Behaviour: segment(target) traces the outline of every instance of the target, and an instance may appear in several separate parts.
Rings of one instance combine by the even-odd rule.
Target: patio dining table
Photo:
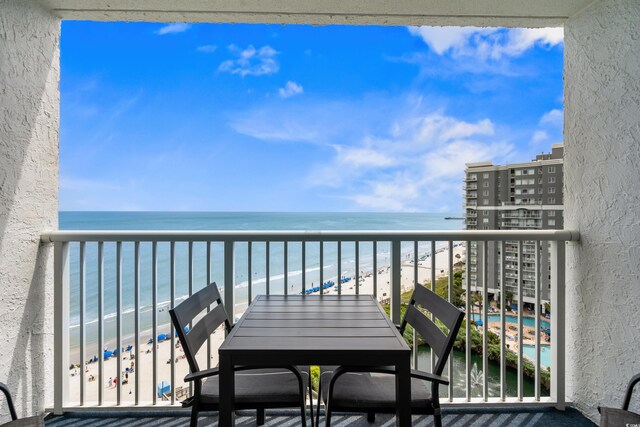
[[[411,424],[410,401],[410,358],[411,350],[378,302],[370,295],[320,295],[314,296],[292,295],[287,296],[261,295],[254,300],[219,348],[220,393],[219,426],[225,427],[234,425],[234,366],[274,367],[288,365],[327,365],[368,366],[375,365],[396,366],[396,425],[407,426]]]

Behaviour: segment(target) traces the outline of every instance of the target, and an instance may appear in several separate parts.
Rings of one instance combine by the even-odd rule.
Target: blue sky
[[[562,141],[563,29],[502,29],[411,27],[193,24],[62,22],[61,69],[60,210],[325,211],[460,212],[465,162],[491,160],[495,163],[524,161]]]

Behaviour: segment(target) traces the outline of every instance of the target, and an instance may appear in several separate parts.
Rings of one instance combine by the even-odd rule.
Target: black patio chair
[[[449,380],[441,376],[465,313],[423,286],[417,286],[407,307],[402,323],[398,327],[401,334],[405,331],[407,324],[411,325],[430,347],[437,359],[433,374],[411,369],[411,402],[412,414],[433,415],[436,427],[442,426],[439,399],[439,385],[448,385]],[[395,413],[395,368],[386,366],[370,367],[342,367],[321,367],[319,394],[325,404],[325,424],[329,427],[332,412],[357,412],[368,413],[368,422],[375,422],[375,413]],[[443,332],[422,310],[427,310],[446,327],[447,331]],[[319,424],[319,407],[317,422]]]
[[[201,370],[196,359],[197,352],[218,327],[223,324],[229,333],[233,326],[223,305],[217,286],[214,282],[194,294],[173,309],[168,311],[189,365],[190,372],[185,378],[185,382],[194,382],[194,395],[183,402],[183,407],[192,407],[191,427],[197,426],[198,414],[202,411],[218,411],[220,396],[218,367]],[[294,365],[285,367],[260,369],[241,367],[235,367],[235,409],[257,409],[257,425],[263,425],[265,421],[265,409],[274,408],[301,407],[302,425],[306,427],[306,390],[311,394],[309,368],[304,372]],[[199,319],[196,318],[209,307],[209,311]],[[313,421],[313,410],[311,406],[311,418]],[[191,329],[187,328],[191,323]]]
[[[11,427],[44,427],[44,421],[42,416],[35,416],[26,418],[18,419],[10,392],[8,388],[4,383],[0,383],[0,391],[4,393],[9,411],[12,421],[2,424],[2,426]]]
[[[624,401],[621,409],[606,407],[597,407],[601,415],[600,427],[628,426],[635,425],[640,425],[640,414],[630,411],[629,410],[629,406],[635,385],[640,381],[640,374],[637,374],[632,378],[627,387]]]

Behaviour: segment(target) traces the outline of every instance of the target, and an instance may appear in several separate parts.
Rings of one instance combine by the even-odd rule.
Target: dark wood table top
[[[326,361],[326,355],[350,352],[354,358],[367,354],[375,354],[379,355],[393,353],[406,357],[411,350],[384,311],[371,295],[333,295],[311,296],[294,295],[288,296],[262,295],[257,297],[249,307],[220,347],[220,353],[237,354],[259,351],[263,354],[289,354],[302,352],[320,357]],[[372,363],[369,359],[361,363]]]

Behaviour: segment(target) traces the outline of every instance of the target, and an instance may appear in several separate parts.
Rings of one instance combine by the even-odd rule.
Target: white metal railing
[[[478,404],[499,403],[565,405],[565,309],[565,242],[578,240],[578,233],[564,230],[508,231],[55,231],[44,233],[40,240],[54,245],[55,302],[54,311],[54,412],[105,407],[159,407],[177,404],[178,386],[187,366],[175,358],[180,354],[165,311],[182,299],[218,277],[225,304],[237,317],[257,293],[278,294],[371,293],[380,300],[389,299],[391,320],[400,322],[401,294],[426,281],[433,290],[438,277],[447,276],[447,298],[453,302],[455,264],[468,254],[474,241],[481,268],[470,270],[465,262],[462,288],[465,295],[471,295],[471,285],[481,291],[481,304],[477,306],[467,297],[462,304],[469,320],[463,330],[466,337],[462,364],[450,359],[448,375],[452,380],[446,391],[450,403]],[[525,274],[536,282],[533,316],[533,355],[522,353],[531,327],[524,326],[523,299],[525,293],[520,279],[513,301],[517,304],[516,323],[505,309],[505,278],[514,275],[504,269],[506,242],[517,247],[518,260],[522,259],[525,245],[534,247],[534,274]],[[541,259],[548,255],[551,268],[550,299],[553,310],[550,321],[551,338],[550,349],[541,342]],[[489,377],[488,337],[491,330],[499,337],[499,379]],[[542,393],[541,352],[551,352],[549,395]],[[534,365],[534,392],[527,396],[524,392],[524,366],[527,362]],[[495,269],[500,284],[489,283],[488,254],[496,249],[500,260]],[[206,345],[205,364],[210,367],[217,359],[216,342]],[[482,350],[479,355],[471,355],[471,334],[482,334]],[[115,345],[117,362],[105,362],[103,352],[105,345]],[[517,361],[516,371],[507,365],[507,355],[515,347]],[[501,308],[495,313],[490,307],[489,290],[499,290],[493,296]],[[171,348],[159,347],[159,334],[166,331]],[[158,385],[165,380],[171,384],[171,393],[158,393]],[[509,392],[506,377],[515,373],[515,390]],[[518,261],[516,278],[525,279],[523,261]],[[483,376],[472,368],[472,356],[482,365]],[[131,367],[133,384],[123,384]],[[153,342],[145,352],[142,347],[150,336]],[[418,367],[420,352],[414,351],[414,365]],[[418,368],[428,370],[434,363],[432,355],[430,362]],[[256,276],[257,264],[262,265],[263,277]],[[506,330],[506,323],[516,328],[516,334]],[[144,331],[143,322],[150,323],[149,331]],[[118,381],[105,386],[108,377]],[[454,390],[454,384],[463,384],[463,389]]]

